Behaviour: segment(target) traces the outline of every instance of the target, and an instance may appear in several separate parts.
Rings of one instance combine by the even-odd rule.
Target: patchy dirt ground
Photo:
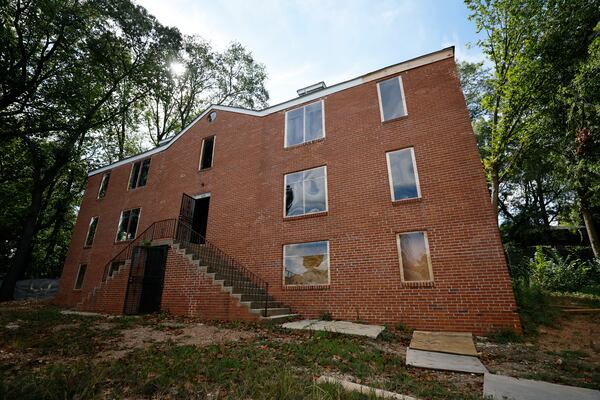
[[[314,378],[326,374],[424,399],[481,399],[483,380],[479,375],[426,370],[405,366],[405,353],[411,337],[410,330],[389,327],[377,340],[318,332],[287,331],[277,326],[236,323],[209,323],[160,315],[109,318],[101,316],[66,315],[50,305],[38,302],[16,302],[0,305],[0,398],[57,398],[203,398],[236,399],[240,398],[357,399],[361,397],[339,392],[338,388],[315,387]],[[596,332],[598,327],[595,315],[574,315],[562,314],[551,327],[540,327],[539,334],[511,343],[499,343],[486,338],[478,338],[476,345],[484,364],[492,371],[508,375],[600,389],[600,366]]]

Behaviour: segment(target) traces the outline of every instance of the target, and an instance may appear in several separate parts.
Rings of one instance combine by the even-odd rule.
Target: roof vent
[[[325,83],[322,80],[321,82],[314,84],[304,88],[298,89],[297,92],[299,96],[304,96],[314,92],[318,91],[327,87]]]

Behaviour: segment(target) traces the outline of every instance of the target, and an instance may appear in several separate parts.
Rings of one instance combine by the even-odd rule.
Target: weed
[[[503,344],[508,343],[515,343],[522,342],[523,338],[515,333],[513,330],[507,329],[503,329],[489,334],[487,336],[490,341]]]

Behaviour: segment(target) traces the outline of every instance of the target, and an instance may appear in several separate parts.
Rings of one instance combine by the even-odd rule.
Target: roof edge
[[[451,46],[440,50],[423,55],[367,73],[356,78],[350,79],[300,97],[296,98],[259,110],[253,110],[240,107],[216,105],[212,104],[201,114],[176,135],[163,145],[91,171],[88,173],[88,177],[104,172],[117,167],[161,152],[169,148],[174,142],[211,111],[216,110],[225,111],[261,117],[304,103],[375,80],[394,74],[429,64],[449,58],[453,58],[455,53],[455,47]]]

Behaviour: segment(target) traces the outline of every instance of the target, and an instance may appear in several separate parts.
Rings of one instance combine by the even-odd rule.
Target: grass
[[[315,383],[315,377],[326,374],[349,375],[361,383],[422,398],[463,399],[481,398],[448,381],[435,379],[431,372],[406,367],[402,357],[380,350],[381,344],[393,345],[394,335],[376,341],[323,332],[290,334],[281,332],[282,328],[235,324],[238,329],[252,330],[258,333],[254,339],[198,348],[169,341],[134,350],[118,360],[97,357],[131,328],[141,325],[164,329],[167,317],[161,315],[141,318],[124,317],[111,319],[110,329],[98,329],[98,324],[107,321],[99,318],[62,315],[53,306],[27,310],[2,307],[0,311],[0,349],[11,357],[10,362],[0,362],[0,399],[129,398],[145,398],[286,399],[368,399],[373,397],[345,392],[340,386]],[[7,323],[16,323],[20,327],[12,331],[6,328]]]

